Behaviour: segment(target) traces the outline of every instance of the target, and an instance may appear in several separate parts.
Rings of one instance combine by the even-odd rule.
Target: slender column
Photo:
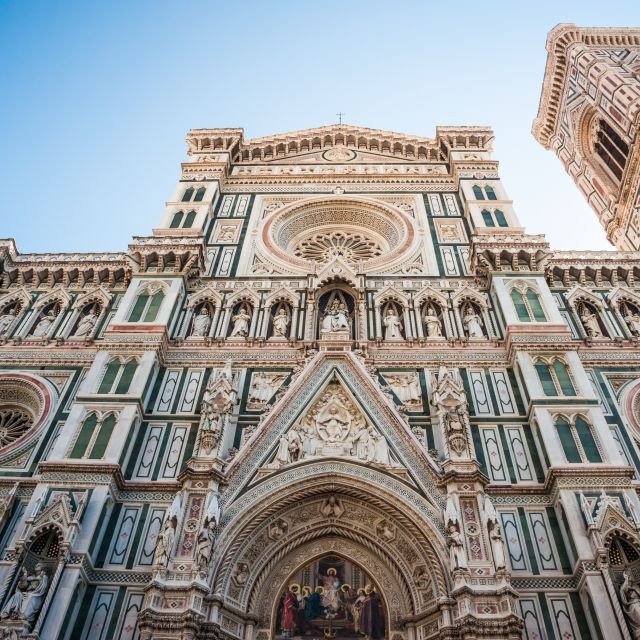
[[[299,309],[297,305],[292,308],[292,313],[289,337],[294,340],[297,338],[296,331]]]
[[[410,320],[410,316],[409,309],[408,305],[403,305],[403,315],[405,327],[405,338],[408,339],[413,338],[413,332]]]

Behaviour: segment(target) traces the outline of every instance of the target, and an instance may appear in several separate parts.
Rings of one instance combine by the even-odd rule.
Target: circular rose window
[[[282,208],[266,219],[258,239],[258,247],[268,260],[289,271],[313,272],[318,265],[322,266],[338,259],[354,266],[358,265],[370,272],[406,259],[407,252],[416,240],[412,222],[403,211],[380,202],[358,197],[339,196],[308,199]]]
[[[21,374],[2,374],[0,378],[0,451],[12,451],[32,439],[28,436],[35,434],[48,415],[51,407],[51,396],[48,388],[42,380]]]

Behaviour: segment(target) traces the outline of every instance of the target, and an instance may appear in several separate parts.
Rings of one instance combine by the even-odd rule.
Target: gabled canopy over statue
[[[436,408],[448,447],[458,457],[468,457],[469,437],[470,427],[467,400],[461,378],[457,370],[449,370],[444,365],[439,368],[438,374],[433,374],[431,383],[432,393],[431,403]]]

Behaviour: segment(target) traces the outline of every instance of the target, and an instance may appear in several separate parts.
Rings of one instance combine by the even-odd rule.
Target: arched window
[[[545,395],[550,396],[576,396],[576,392],[566,364],[557,358],[552,361],[551,365],[541,360],[534,364],[544,391]]]
[[[202,201],[206,192],[206,188],[203,186],[197,189],[195,196],[194,201],[198,202]]]
[[[495,227],[495,223],[492,214],[491,216],[491,212],[486,209],[483,209],[481,213],[485,226],[490,227]]]
[[[541,304],[538,294],[531,288],[526,288],[524,295],[521,290],[514,287],[511,290],[511,298],[515,308],[519,321],[524,322],[545,322],[547,319]]]
[[[69,457],[77,459],[84,458],[98,459],[103,457],[117,421],[116,415],[112,413],[103,419],[93,413],[84,419]]]
[[[190,202],[194,192],[194,188],[192,187],[188,187],[185,191],[182,198],[182,202]]]
[[[129,322],[153,322],[156,318],[164,297],[164,293],[161,289],[152,294],[145,292],[139,294],[128,319]]]
[[[184,215],[183,211],[179,211],[175,213],[174,214],[170,224],[170,228],[175,229],[175,228],[179,228],[181,226]]]
[[[565,417],[561,416],[555,419],[556,428],[563,450],[567,462],[572,463],[602,462],[602,458],[590,425],[579,415],[573,423],[568,421]]]
[[[487,186],[486,185],[485,190],[488,200],[497,200],[497,197],[494,190],[492,186]]]
[[[195,219],[196,215],[196,212],[192,210],[186,216],[183,226],[183,228],[191,228]]]
[[[497,209],[494,212],[495,218],[499,227],[508,227],[508,224],[506,218],[504,214],[501,210]]]
[[[123,364],[118,358],[114,358],[109,362],[98,390],[98,394],[107,394],[111,393],[122,394],[126,394],[129,390],[134,375],[137,369],[138,364],[135,359],[131,359]]]
[[[473,189],[474,196],[476,200],[483,200],[485,199],[483,191],[481,187],[477,185],[475,185],[471,188]]]
[[[598,126],[594,148],[595,151],[604,164],[617,179],[621,180],[629,153],[629,148],[627,144],[613,128],[604,120],[600,120]]]

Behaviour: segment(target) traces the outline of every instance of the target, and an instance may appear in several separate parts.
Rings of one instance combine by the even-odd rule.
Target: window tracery
[[[384,249],[376,239],[369,237],[364,233],[335,230],[316,233],[299,241],[292,250],[297,257],[310,261],[325,264],[336,258],[340,258],[351,264],[368,260],[383,254]]]

